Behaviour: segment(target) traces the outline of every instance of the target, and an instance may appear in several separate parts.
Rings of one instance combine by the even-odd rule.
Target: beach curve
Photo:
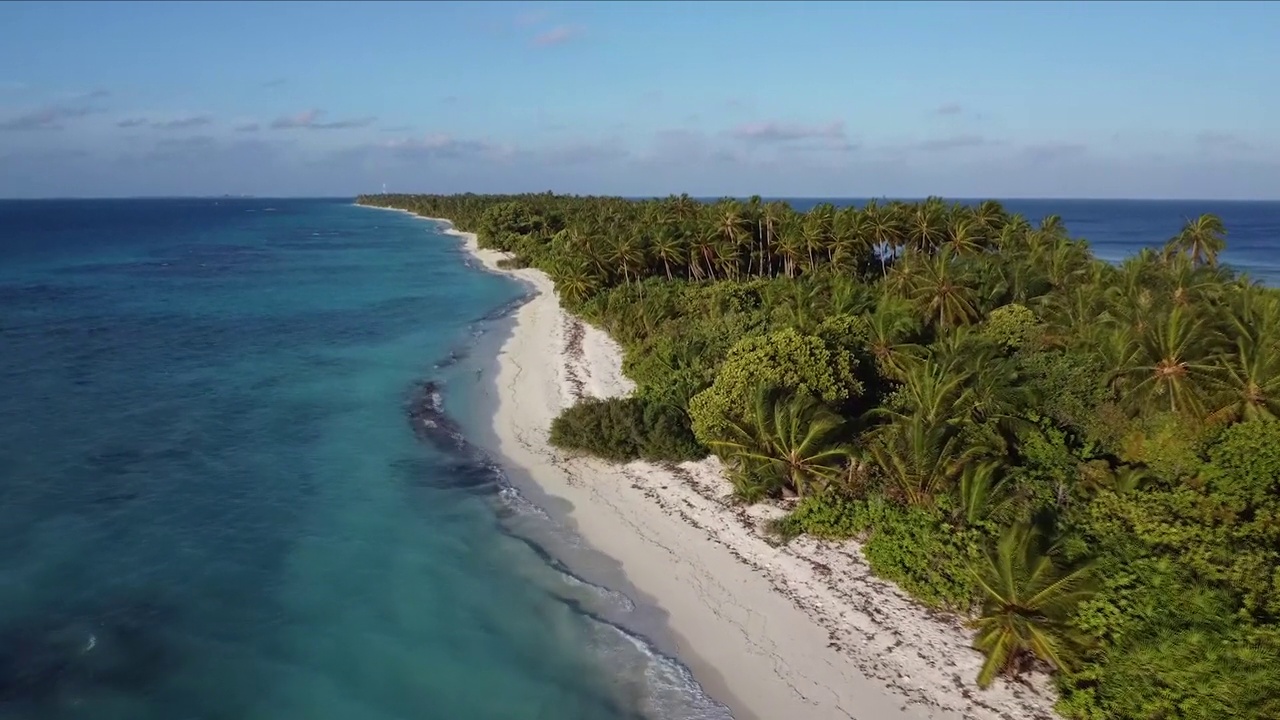
[[[552,280],[540,269],[499,267],[508,254],[479,248],[475,234],[457,231],[446,218],[424,218],[442,224],[442,232],[462,239],[466,251],[487,269],[519,279],[531,288],[530,299],[515,312],[512,332],[499,351],[493,426],[500,454],[523,469],[542,490],[571,504],[574,527],[588,544],[618,562],[628,579],[664,609],[681,655],[695,670],[701,662],[715,669],[725,685],[720,694],[738,720],[774,720],[961,718],[1014,720],[1054,718],[1055,693],[1047,676],[1036,674],[1015,682],[1002,679],[985,691],[973,684],[983,657],[970,647],[971,633],[954,619],[930,613],[889,583],[872,576],[856,542],[820,542],[803,536],[781,547],[769,541],[760,527],[782,511],[767,504],[745,508],[724,502],[730,488],[715,458],[665,467],[641,461],[621,464],[563,453],[547,444],[548,429],[556,414],[582,397],[624,396],[635,387],[622,372],[622,349],[604,332],[567,313],[558,303]]]

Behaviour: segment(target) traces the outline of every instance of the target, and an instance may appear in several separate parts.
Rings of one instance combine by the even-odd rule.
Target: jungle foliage
[[[742,502],[794,497],[794,511],[777,525],[781,534],[859,539],[872,568],[930,605],[966,615],[987,658],[978,684],[1036,667],[1054,671],[1062,692],[1059,710],[1070,718],[1276,718],[1280,707],[1280,296],[1219,263],[1227,230],[1212,214],[1193,219],[1162,248],[1145,250],[1116,265],[1100,261],[1052,215],[1034,224],[991,201],[974,204],[872,202],[860,207],[817,206],[805,212],[757,198],[706,203],[684,196],[642,201],[544,194],[516,196],[367,196],[360,202],[449,218],[481,241],[551,275],[564,305],[617,338],[626,352],[624,370],[638,385],[633,398],[584,402],[555,420],[553,443],[616,460],[676,461],[714,452],[722,458]]]

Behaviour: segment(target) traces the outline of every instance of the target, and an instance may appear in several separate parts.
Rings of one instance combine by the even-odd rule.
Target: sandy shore
[[[548,426],[560,410],[584,396],[606,397],[627,394],[634,386],[622,373],[622,350],[607,334],[567,314],[558,304],[550,277],[534,269],[506,271],[496,267],[503,254],[479,249],[474,235],[452,231],[487,268],[519,277],[535,288],[536,296],[517,311],[513,333],[501,349],[497,376],[499,408],[493,423],[502,454],[525,469],[541,489],[572,504],[571,518],[584,540],[619,563],[631,582],[654,599],[666,613],[681,654],[712,666],[725,688],[721,698],[740,720],[791,720],[935,718],[1054,719],[1051,684],[1042,676],[1021,684],[1001,681],[985,692],[973,685],[982,657],[969,646],[971,634],[952,619],[941,618],[916,605],[892,585],[871,576],[856,542],[828,543],[802,538],[780,548],[767,542],[759,527],[781,510],[765,505],[743,509],[724,503],[730,488],[714,458],[667,468],[639,461],[620,466],[592,458],[571,458],[547,445]]]

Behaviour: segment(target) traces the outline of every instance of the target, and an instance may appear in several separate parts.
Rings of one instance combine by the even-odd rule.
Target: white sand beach
[[[781,548],[769,543],[759,528],[782,511],[766,505],[744,508],[724,502],[729,490],[715,458],[668,468],[642,462],[619,465],[592,458],[573,458],[547,445],[549,425],[560,410],[584,396],[606,397],[627,394],[634,386],[622,373],[622,350],[607,334],[567,314],[559,305],[548,275],[533,269],[506,271],[496,265],[504,254],[478,249],[474,235],[450,230],[485,267],[526,280],[538,294],[516,312],[514,330],[501,349],[497,376],[499,408],[493,423],[502,454],[525,469],[543,490],[572,504],[571,519],[585,542],[619,562],[628,579],[657,602],[666,613],[681,655],[697,676],[699,665],[712,666],[724,686],[719,692],[739,720],[892,720],[902,718],[972,718],[1009,720],[1054,719],[1052,683],[1042,675],[1015,684],[1001,680],[984,692],[973,683],[982,659],[970,646],[970,631],[913,603],[892,585],[871,576],[856,542],[830,543],[801,538]]]

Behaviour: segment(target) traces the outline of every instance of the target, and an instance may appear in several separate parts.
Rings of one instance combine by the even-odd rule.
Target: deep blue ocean
[[[644,627],[652,613],[580,565],[574,539],[512,487],[485,447],[491,397],[486,375],[522,286],[470,266],[456,239],[409,215],[352,206],[348,200],[0,201],[0,718],[124,720],[680,720],[727,717]],[[1229,227],[1227,260],[1274,284],[1280,276],[1280,204],[1009,201],[1005,206],[1034,220],[1055,212],[1110,260],[1171,237],[1186,217],[1216,211]]]

